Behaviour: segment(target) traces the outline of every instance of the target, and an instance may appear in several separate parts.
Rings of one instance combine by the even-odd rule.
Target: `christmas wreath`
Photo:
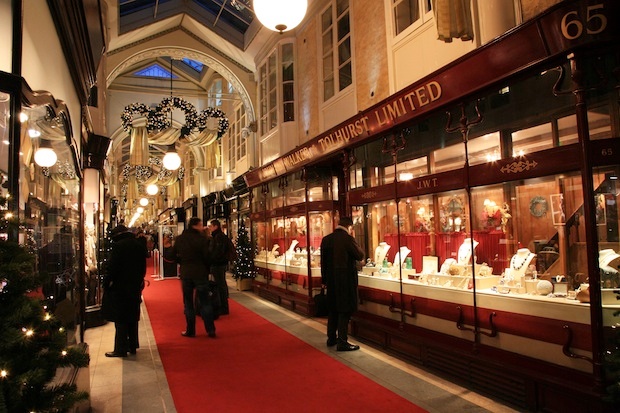
[[[529,208],[531,214],[535,217],[539,218],[545,216],[548,209],[548,205],[546,199],[541,196],[534,196],[530,201]]]
[[[166,97],[152,110],[143,103],[136,103],[126,106],[121,116],[121,121],[123,129],[128,132],[131,130],[134,115],[137,114],[147,119],[147,129],[149,132],[165,130],[171,126],[170,112],[174,109],[179,109],[183,111],[185,115],[185,122],[181,129],[181,138],[186,136],[196,129],[202,131],[207,128],[207,121],[209,117],[218,118],[218,131],[217,136],[219,140],[229,128],[229,122],[223,111],[216,109],[210,107],[198,113],[194,105],[182,98],[176,97]]]

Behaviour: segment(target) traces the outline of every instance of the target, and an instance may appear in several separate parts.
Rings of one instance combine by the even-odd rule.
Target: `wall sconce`
[[[34,155],[34,159],[36,164],[42,167],[50,167],[54,165],[57,161],[57,156],[52,147],[50,142],[42,139],[40,142],[40,145]]]
[[[302,21],[306,13],[307,7],[307,0],[254,0],[253,4],[254,12],[259,21],[268,29],[282,33],[293,29]]]
[[[169,145],[165,155],[164,156],[162,162],[164,167],[168,170],[172,171],[176,170],[180,167],[181,163],[181,159],[177,152],[176,152],[174,144],[173,145]]]

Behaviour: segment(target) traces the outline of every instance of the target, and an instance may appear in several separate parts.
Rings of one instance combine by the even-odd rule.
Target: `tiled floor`
[[[231,298],[303,340],[396,393],[431,412],[490,412],[505,413],[517,411],[451,383],[417,367],[397,359],[363,344],[360,351],[348,353],[339,353],[325,346],[325,326],[323,322],[301,316],[258,298],[253,293],[236,291],[230,281]],[[146,310],[143,304],[140,326],[140,348],[136,354],[125,359],[106,358],[104,353],[112,349],[114,333],[113,323],[85,331],[85,340],[89,345],[91,359],[90,376],[91,409],[93,413],[131,413],[135,412],[164,413],[176,412]]]

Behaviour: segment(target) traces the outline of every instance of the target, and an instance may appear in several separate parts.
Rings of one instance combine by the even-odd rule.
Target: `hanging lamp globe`
[[[34,155],[34,159],[36,164],[42,167],[50,167],[54,165],[57,161],[57,156],[55,152],[51,147],[47,146],[42,146],[37,149]]]
[[[149,184],[146,188],[146,190],[147,194],[153,196],[158,194],[159,190],[158,186],[155,184]]]
[[[254,12],[259,21],[268,29],[282,33],[293,29],[302,21],[306,13],[307,7],[307,0],[253,0],[253,8]]]
[[[168,170],[173,171],[179,169],[181,163],[181,159],[177,152],[174,145],[169,145],[169,146],[162,160],[163,166]]]

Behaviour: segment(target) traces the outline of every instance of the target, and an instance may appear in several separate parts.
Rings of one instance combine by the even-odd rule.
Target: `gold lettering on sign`
[[[426,179],[418,181],[417,189],[423,189],[434,188],[438,186],[438,180],[437,178],[433,178],[431,179]]]
[[[320,147],[322,153],[330,152],[338,148],[346,145],[349,141],[354,139],[367,132],[368,130],[368,117],[365,116],[348,124],[346,124],[342,127],[318,140]]]
[[[284,163],[286,168],[289,169],[302,162],[312,159],[316,151],[313,145],[309,147],[304,147],[294,152],[289,155],[283,157],[282,160]]]
[[[411,92],[375,110],[374,115],[379,127],[391,124],[397,119],[414,111],[418,108],[425,106],[439,99],[442,93],[441,85],[437,81],[432,81]]]

